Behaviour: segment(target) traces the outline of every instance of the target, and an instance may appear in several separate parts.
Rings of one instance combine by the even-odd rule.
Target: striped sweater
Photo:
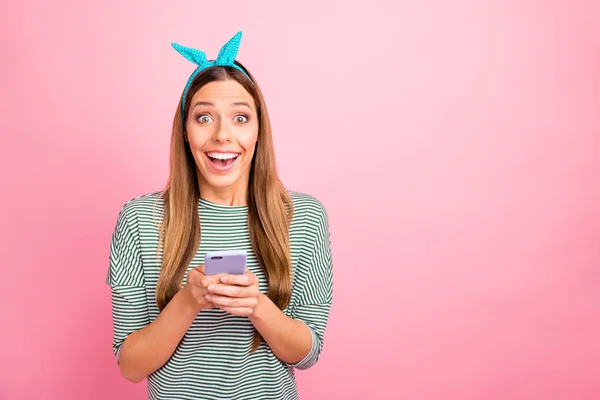
[[[305,322],[312,334],[312,348],[305,359],[293,365],[280,361],[263,340],[257,351],[251,353],[254,328],[247,317],[234,316],[218,309],[205,309],[199,313],[170,359],[147,379],[148,398],[152,400],[243,399],[298,399],[293,369],[307,369],[316,363],[321,352],[331,304],[333,271],[328,222],[325,209],[317,199],[306,194],[290,191],[294,206],[294,215],[290,228],[290,242],[292,265],[292,290],[290,303],[283,311],[287,316]],[[113,348],[117,358],[121,346],[129,334],[150,324],[160,314],[156,302],[156,287],[160,272],[161,258],[157,253],[158,231],[164,210],[159,192],[137,197],[127,202],[120,210],[110,246],[109,268],[107,282],[111,289],[113,325]],[[241,249],[246,250],[248,255],[247,266],[259,279],[260,292],[267,293],[267,282],[251,245],[247,222],[248,206],[223,206],[200,198],[198,208],[201,226],[201,239],[199,248],[187,270],[203,263],[205,253],[210,251]]]

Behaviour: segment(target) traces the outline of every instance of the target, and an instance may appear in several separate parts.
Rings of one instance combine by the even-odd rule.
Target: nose
[[[232,133],[230,132],[230,128],[226,122],[220,121],[216,125],[215,130],[213,134],[213,141],[219,143],[226,143],[232,141]]]

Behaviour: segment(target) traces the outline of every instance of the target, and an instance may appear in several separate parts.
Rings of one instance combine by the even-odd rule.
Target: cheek
[[[242,145],[246,153],[246,157],[249,161],[250,160],[252,159],[256,151],[256,143],[257,145],[256,139],[252,140],[247,141]]]
[[[191,132],[187,134],[187,136],[188,142],[186,143],[190,148],[193,153],[199,152],[205,144],[206,142],[206,135],[202,135],[201,132]]]
[[[242,135],[238,138],[238,142],[243,149],[246,153],[250,154],[254,153],[258,137],[257,129],[254,129]]]
[[[193,138],[188,138],[188,142],[186,144],[190,149],[192,153],[195,157],[198,151],[199,147],[196,143]]]

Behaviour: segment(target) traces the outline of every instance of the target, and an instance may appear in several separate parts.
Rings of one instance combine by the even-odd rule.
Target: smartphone
[[[244,274],[246,270],[247,254],[245,250],[227,250],[225,251],[219,251],[207,252],[205,255],[205,260],[204,264],[205,274],[207,275],[224,274],[222,273],[231,274]]]

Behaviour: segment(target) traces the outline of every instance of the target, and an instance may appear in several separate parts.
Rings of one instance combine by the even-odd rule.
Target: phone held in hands
[[[208,252],[205,254],[204,269],[206,275],[225,274],[244,274],[246,270],[247,254],[245,250],[225,250],[223,251],[218,251]]]

